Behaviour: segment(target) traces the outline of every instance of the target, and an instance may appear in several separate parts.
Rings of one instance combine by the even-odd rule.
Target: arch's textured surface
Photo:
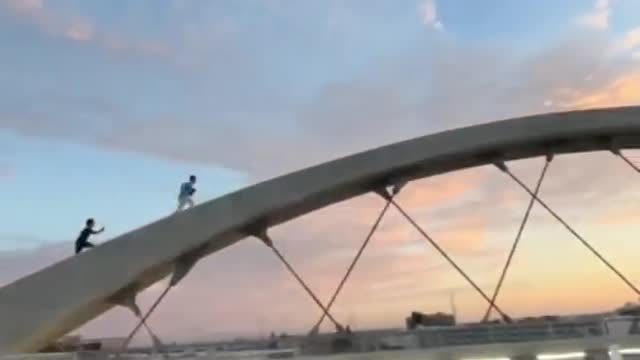
[[[34,351],[101,314],[113,306],[108,299],[124,289],[142,290],[171,272],[178,257],[195,251],[202,256],[226,247],[245,237],[248,228],[255,225],[273,226],[327,205],[360,195],[396,181],[409,180],[503,160],[520,159],[552,153],[557,154],[611,149],[612,143],[621,148],[640,148],[640,107],[618,108],[539,115],[474,126],[440,133],[393,144],[326,163],[267,181],[202,204],[186,212],[165,218],[118,237],[91,251],[67,259],[14,282],[0,289],[0,353]]]

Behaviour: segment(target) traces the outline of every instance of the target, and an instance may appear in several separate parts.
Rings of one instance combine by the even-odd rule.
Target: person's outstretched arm
[[[92,230],[92,234],[97,234],[102,233],[105,229],[104,225],[101,229],[96,231]]]

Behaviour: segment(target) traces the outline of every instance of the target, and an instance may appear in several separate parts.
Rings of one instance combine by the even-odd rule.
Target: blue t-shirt
[[[190,197],[194,192],[193,184],[190,182],[186,182],[181,185],[179,197]]]

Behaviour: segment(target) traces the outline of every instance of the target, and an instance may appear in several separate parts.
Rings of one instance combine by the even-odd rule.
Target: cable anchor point
[[[199,254],[201,253],[200,249],[187,254],[182,256],[177,259],[174,265],[174,270],[171,277],[170,282],[170,286],[172,287],[176,285],[190,272],[201,257]]]
[[[116,305],[124,307],[130,310],[137,317],[141,317],[142,313],[136,301],[137,293],[134,288],[130,287],[124,289],[109,297],[108,302]]]
[[[384,199],[388,201],[391,201],[393,197],[399,194],[402,190],[409,182],[405,180],[403,180],[392,184],[392,185],[381,187],[374,190],[375,194],[376,193]]]
[[[268,228],[265,226],[254,226],[247,231],[247,234],[260,240],[268,247],[273,248],[273,241],[270,237],[268,233]]]
[[[508,168],[506,164],[502,161],[498,161],[500,162],[494,162],[494,166],[495,166],[500,170],[503,172],[508,172]]]

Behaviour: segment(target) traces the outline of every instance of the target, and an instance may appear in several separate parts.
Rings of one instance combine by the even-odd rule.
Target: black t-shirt
[[[89,236],[95,233],[93,230],[87,227],[85,227],[81,232],[76,241],[80,243],[84,243],[84,242],[88,241]]]

